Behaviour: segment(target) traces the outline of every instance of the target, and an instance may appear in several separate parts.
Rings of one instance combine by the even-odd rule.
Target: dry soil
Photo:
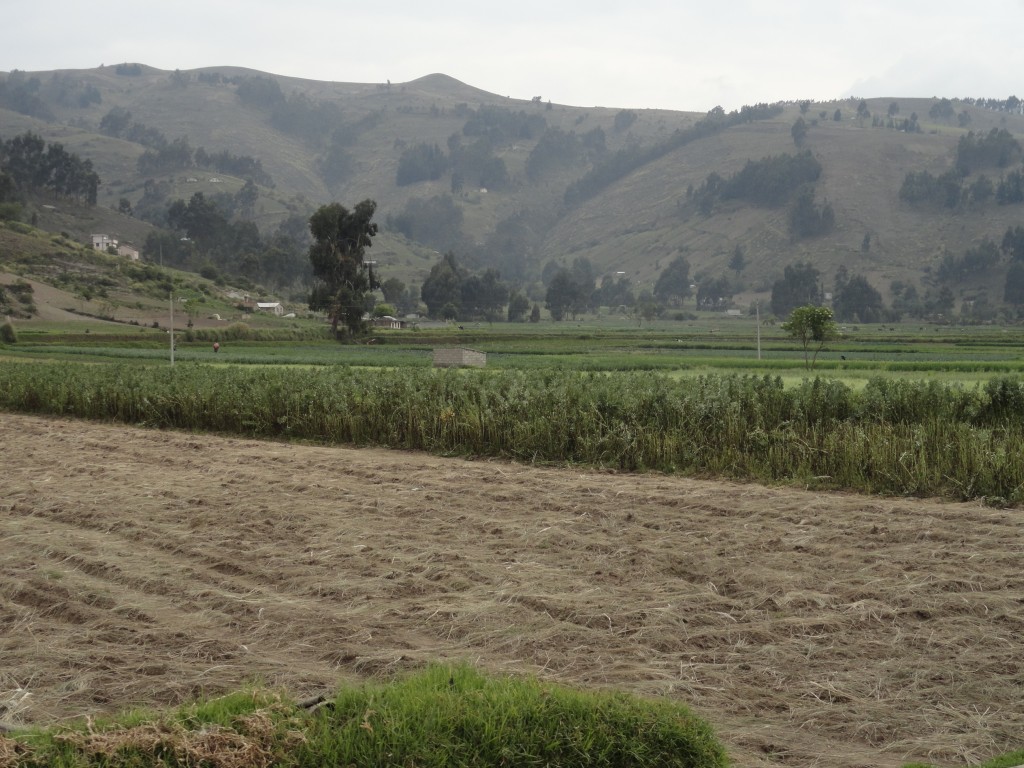
[[[1024,746],[1024,512],[973,505],[821,493],[648,474],[632,475],[445,458],[387,450],[305,446],[0,413],[0,696],[9,722],[41,725],[138,706],[157,707],[230,690],[256,679],[301,697],[372,675],[398,674],[435,660],[466,660],[494,673],[524,673],[574,686],[615,689],[682,700],[713,723],[738,766],[896,766],[913,759],[955,766]]]

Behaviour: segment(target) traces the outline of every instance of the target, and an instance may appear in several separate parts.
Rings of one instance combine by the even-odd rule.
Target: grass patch
[[[105,722],[88,722],[68,728],[0,738],[0,765],[4,768],[72,768],[212,765],[233,768],[348,766],[443,766],[447,768],[510,765],[609,768],[627,765],[690,768],[715,768],[728,765],[725,753],[708,724],[680,704],[664,700],[646,700],[623,694],[579,691],[526,679],[487,677],[469,667],[435,666],[403,680],[340,689],[333,698],[305,708],[279,695],[257,689],[182,708],[168,717],[135,713]]]

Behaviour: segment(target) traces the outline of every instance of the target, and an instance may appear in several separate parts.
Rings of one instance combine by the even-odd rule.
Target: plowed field
[[[963,765],[1024,744],[1024,513],[969,504],[817,493],[658,475],[626,475],[443,458],[388,450],[315,447],[0,414],[0,700],[9,702],[8,722],[40,724],[138,706],[161,706],[233,689],[255,678],[299,696],[320,692],[342,680],[399,672],[433,660],[468,660],[492,672],[527,673],[571,685],[613,688],[685,701],[714,724],[738,766],[896,766],[912,759]]]

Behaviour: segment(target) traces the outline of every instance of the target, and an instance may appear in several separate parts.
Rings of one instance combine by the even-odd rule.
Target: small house
[[[105,234],[92,234],[91,236],[93,249],[103,252],[107,252],[111,248],[117,248],[118,244],[117,240]]]
[[[386,315],[386,316],[377,317],[373,318],[372,323],[373,327],[376,328],[399,330],[405,327],[406,322],[395,317]]]
[[[255,307],[256,311],[269,312],[277,316],[282,316],[284,313],[284,307],[278,302],[256,302]]]
[[[121,256],[133,261],[137,261],[141,258],[138,249],[126,244],[121,244],[117,246],[117,253]]]
[[[486,367],[486,353],[466,348],[435,348],[433,352],[433,367]]]

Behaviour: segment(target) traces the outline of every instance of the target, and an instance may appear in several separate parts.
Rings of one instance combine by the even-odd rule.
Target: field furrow
[[[686,479],[448,459],[404,452],[293,445],[1,414],[0,433],[6,456],[0,502],[0,692],[25,689],[31,694],[16,716],[21,722],[44,723],[132,706],[167,704],[231,689],[255,678],[302,695],[360,676],[398,672],[436,659],[465,659],[497,672],[521,672],[578,685],[616,688],[686,701],[715,724],[738,765],[898,765],[910,759],[965,762],[1019,746],[1024,688],[1023,512],[913,499],[888,499]]]

